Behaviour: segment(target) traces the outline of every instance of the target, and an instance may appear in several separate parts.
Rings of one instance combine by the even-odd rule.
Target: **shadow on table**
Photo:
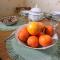
[[[36,50],[39,51],[50,56],[56,56],[57,58],[57,54],[56,49],[57,51],[56,47],[52,47],[47,49],[41,50]]]

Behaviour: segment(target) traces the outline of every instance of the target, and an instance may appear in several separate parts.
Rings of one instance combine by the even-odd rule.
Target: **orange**
[[[41,35],[39,38],[39,44],[44,47],[51,45],[53,42],[52,37],[48,35]]]
[[[53,35],[54,31],[53,27],[50,25],[48,26],[46,26],[46,34],[50,35],[51,37]]]
[[[38,22],[40,30],[41,31],[43,31],[45,27],[45,26],[42,22]]]
[[[30,36],[27,41],[27,44],[31,47],[35,48],[39,46],[39,41],[37,37],[35,36]]]
[[[40,31],[37,35],[37,37],[39,37],[44,34],[41,32]]]
[[[30,22],[27,27],[28,32],[32,35],[37,35],[40,30],[39,29],[39,24],[36,22]]]
[[[26,42],[27,38],[28,40],[29,34],[26,27],[25,27],[21,29],[18,34],[18,37],[22,42]]]

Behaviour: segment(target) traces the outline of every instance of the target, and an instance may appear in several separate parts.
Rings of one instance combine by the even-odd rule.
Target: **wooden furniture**
[[[11,60],[9,56],[8,55],[5,45],[5,39],[13,32],[11,31],[0,31],[0,56],[2,59],[3,60]]]
[[[30,10],[32,8],[30,7],[16,7],[15,12],[18,13],[22,10]]]

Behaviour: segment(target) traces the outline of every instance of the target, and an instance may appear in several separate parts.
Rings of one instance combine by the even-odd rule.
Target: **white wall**
[[[37,3],[38,7],[39,7],[44,11],[49,12],[55,10],[56,10],[60,11],[60,0],[25,0],[27,1],[26,5],[29,6],[34,7],[36,3]],[[37,1],[38,1],[39,2],[37,2]]]
[[[16,7],[25,6],[24,2],[26,1],[24,0],[0,0],[0,16],[5,16],[10,15],[14,15],[16,13],[14,11]]]
[[[43,11],[50,12],[54,10],[59,10],[60,12],[60,0],[0,0],[0,16],[15,15],[13,14],[15,14],[14,11],[16,7],[25,6],[27,7],[28,6],[34,7],[37,2],[38,7],[40,7]]]

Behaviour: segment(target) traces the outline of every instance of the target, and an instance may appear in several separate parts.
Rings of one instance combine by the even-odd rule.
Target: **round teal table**
[[[15,36],[12,37],[6,41],[6,47],[8,51],[10,57],[14,60],[14,59],[17,60],[60,60],[60,56],[59,58],[60,54],[59,56],[57,50],[58,52],[58,49],[57,47],[59,46],[57,44],[54,46],[48,49],[44,50],[36,50],[29,48],[25,47],[18,43],[18,42],[15,38]]]
[[[60,60],[60,40],[58,40],[57,44],[50,48],[45,50],[36,50],[22,46],[23,45],[19,44],[15,37],[15,35],[12,36],[12,37],[6,40],[6,47],[9,55],[12,59],[13,60]],[[49,23],[47,24],[51,23],[47,21],[48,22],[43,22],[45,23]],[[52,22],[52,21],[51,20],[51,22]]]

